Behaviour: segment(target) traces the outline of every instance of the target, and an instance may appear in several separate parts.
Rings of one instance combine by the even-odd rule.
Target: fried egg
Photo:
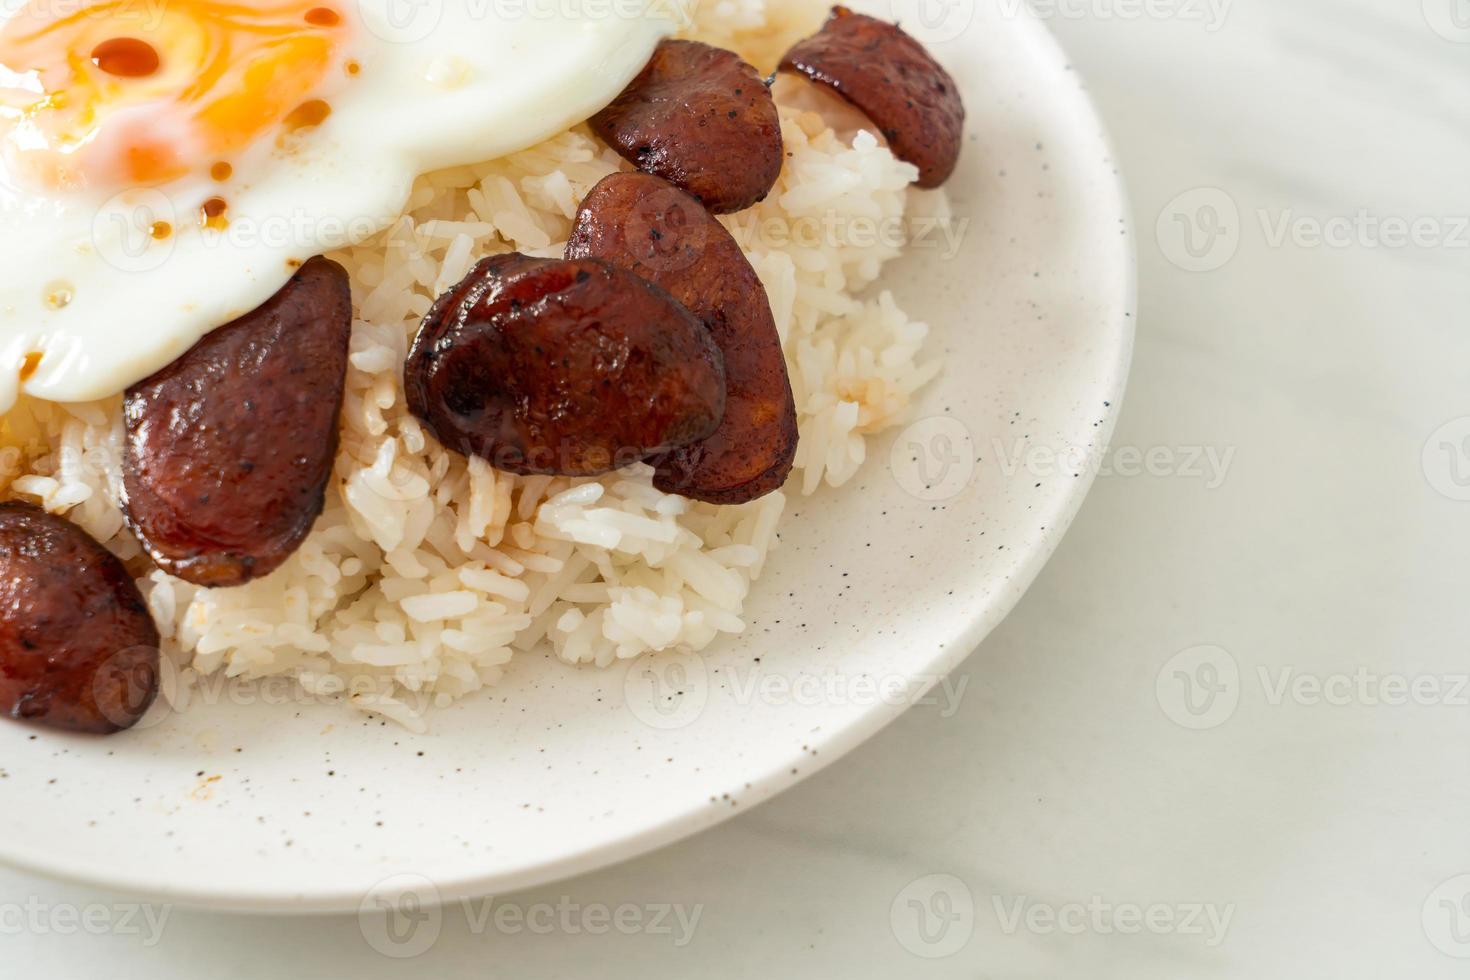
[[[259,306],[283,285],[300,262],[367,239],[396,221],[419,174],[490,159],[525,148],[587,118],[613,99],[647,62],[659,40],[677,27],[675,15],[656,0],[28,0],[0,16],[0,323],[0,411],[10,408],[19,392],[54,401],[83,401],[112,395],[169,363],[209,331]]]

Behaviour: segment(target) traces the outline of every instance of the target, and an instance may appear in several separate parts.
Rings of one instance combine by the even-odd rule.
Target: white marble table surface
[[[0,871],[0,976],[211,977],[566,976],[1104,978],[1462,978],[1470,968],[1470,811],[1470,122],[1470,1],[1448,0],[1039,0],[1090,85],[1114,135],[1135,206],[1142,272],[1137,359],[1113,459],[1063,546],[1021,606],[963,668],[970,685],[954,711],[919,707],[866,746],[784,796],[709,833],[617,868],[527,894],[440,912],[438,942],[405,962],[376,952],[354,919],[245,919],[173,909],[117,910],[122,899]],[[597,935],[597,912],[677,906],[664,927]]]

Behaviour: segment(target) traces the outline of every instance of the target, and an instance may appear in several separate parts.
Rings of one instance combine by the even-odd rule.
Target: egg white
[[[326,122],[281,148],[268,139],[234,162],[234,176],[223,185],[209,179],[206,159],[195,176],[154,188],[43,197],[0,179],[0,412],[12,406],[19,391],[54,402],[86,401],[114,394],[171,362],[206,333],[261,305],[287,281],[296,262],[367,239],[400,216],[416,176],[438,169],[488,160],[528,147],[592,115],[615,97],[647,62],[656,44],[677,26],[656,0],[359,0],[351,7],[362,23],[348,55],[362,66],[358,75],[339,77],[322,95],[334,110]],[[201,202],[216,195],[228,201],[230,227],[225,233],[203,231],[196,218]],[[174,234],[158,242],[147,233],[153,221],[168,221]],[[39,368],[22,383],[22,368],[30,354],[41,353]]]

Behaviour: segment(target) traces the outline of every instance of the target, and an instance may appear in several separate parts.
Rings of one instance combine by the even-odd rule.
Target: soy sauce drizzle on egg
[[[161,59],[157,50],[147,42],[133,37],[115,37],[102,42],[93,49],[90,56],[93,64],[105,73],[124,78],[145,78],[157,73],[161,64]]]

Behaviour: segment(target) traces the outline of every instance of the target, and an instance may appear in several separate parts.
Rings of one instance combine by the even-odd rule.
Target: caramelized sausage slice
[[[784,355],[765,289],[730,233],[693,198],[657,177],[634,172],[608,176],[589,193],[577,214],[567,250],[568,257],[599,256],[662,286],[704,322],[724,356],[728,397],[723,424],[707,439],[657,460],[655,484],[660,490],[723,505],[751,501],[781,487],[790,472],[797,447],[797,418]]]
[[[665,40],[658,46],[650,63],[613,103],[589,121],[597,134],[641,171],[658,175],[691,193],[715,214],[740,211],[764,199],[778,179],[783,162],[783,146],[778,113],[770,92],[757,71],[734,53],[698,42]]]
[[[107,734],[133,726],[158,694],[159,635],[139,591],[121,562],[79,527],[26,503],[0,503],[0,711],[16,719],[72,731]]]
[[[814,81],[829,86],[862,111],[880,129],[896,156],[920,168],[919,187],[932,188],[942,185],[953,173],[960,153],[965,113],[960,94],[951,76],[928,53],[922,45],[896,25],[837,6],[820,32],[794,46],[784,57],[780,70],[802,74]]]
[[[520,474],[596,475],[709,436],[725,410],[725,374],[720,354],[701,322],[658,287],[605,262],[540,259],[514,253],[487,258],[434,305],[411,349],[404,369],[408,408],[450,449],[484,458],[497,468]]]
[[[124,466],[127,519],[151,556],[168,573],[204,587],[236,586],[274,571],[298,548],[321,512],[337,446],[351,324],[350,290],[345,270],[323,258],[306,263],[272,299],[255,311],[210,333],[174,363],[128,390],[125,403],[127,439]]]

